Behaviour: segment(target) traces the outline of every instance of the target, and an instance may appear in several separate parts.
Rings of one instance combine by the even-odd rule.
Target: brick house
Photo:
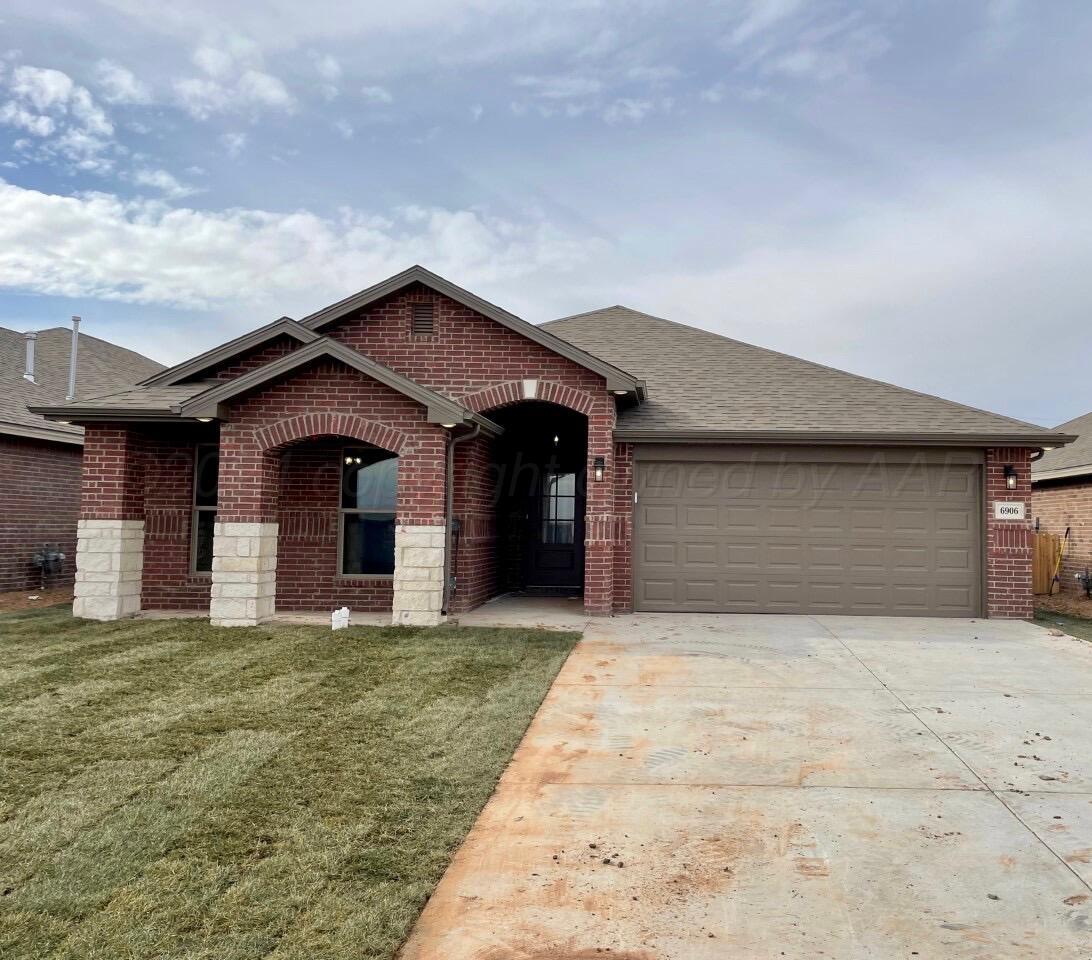
[[[40,589],[43,575],[34,558],[46,544],[55,545],[66,557],[59,573],[48,576],[47,586],[60,586],[72,583],[75,570],[76,534],[79,512],[83,430],[76,425],[52,422],[27,410],[27,404],[63,403],[70,387],[72,330],[53,328],[26,334],[0,327],[0,487],[4,492],[4,509],[0,513],[0,592]],[[78,338],[75,396],[99,396],[131,386],[135,381],[164,369],[149,358],[83,333]]]
[[[1064,536],[1066,529],[1070,529],[1070,542],[1059,576],[1061,590],[1083,589],[1076,576],[1092,568],[1092,412],[1058,426],[1057,430],[1078,437],[1071,445],[1046,453],[1032,465],[1032,501],[1033,513],[1042,531]]]
[[[130,391],[99,401],[39,408],[41,415],[84,425],[86,450],[75,613],[108,620],[146,609],[207,609],[214,624],[255,624],[282,610],[390,610],[394,623],[433,624],[509,591],[580,594],[590,615],[646,611],[763,612],[1026,617],[1031,613],[1029,519],[995,519],[994,501],[1029,503],[1031,456],[1069,439],[1038,427],[820,366],[617,306],[535,327],[418,266],[296,321],[286,317],[147,379]]]

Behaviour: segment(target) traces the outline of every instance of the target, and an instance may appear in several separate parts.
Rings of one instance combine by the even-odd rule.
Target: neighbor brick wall
[[[987,613],[991,618],[1027,618],[1033,616],[1032,577],[1032,522],[1030,467],[1031,450],[1020,448],[992,448],[986,451],[986,503],[987,571]],[[1017,522],[993,520],[993,502],[1025,500],[1026,520]],[[1006,487],[1003,471],[1006,464],[1014,465],[1018,476],[1018,487],[1012,491]]]
[[[0,591],[39,589],[42,581],[39,569],[33,565],[34,554],[46,543],[57,544],[66,557],[61,575],[47,579],[47,586],[60,586],[72,583],[75,570],[76,530],[80,504],[82,450],[79,445],[0,435],[0,487],[4,492],[4,504],[0,516]]]
[[[1058,583],[1063,590],[1084,590],[1075,575],[1092,567],[1092,480],[1088,476],[1038,482],[1033,486],[1032,495],[1033,516],[1039,518],[1041,530],[1063,537],[1068,526],[1070,530],[1070,539],[1067,553],[1063,561]]]

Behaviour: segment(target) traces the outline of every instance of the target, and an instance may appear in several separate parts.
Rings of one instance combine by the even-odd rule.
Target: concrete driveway
[[[639,615],[592,622],[557,679],[496,792],[426,908],[405,950],[404,960],[704,960],[708,958],[1092,958],[1092,645],[1021,622],[821,617]]]

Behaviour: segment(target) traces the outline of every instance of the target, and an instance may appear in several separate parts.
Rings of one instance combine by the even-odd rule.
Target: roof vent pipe
[[[72,332],[68,389],[66,397],[66,401],[72,401],[76,399],[75,394],[76,377],[79,331],[81,319],[79,316],[72,316]]]
[[[25,335],[25,371],[23,375],[24,379],[35,384],[35,350],[37,335],[35,332],[28,331]]]

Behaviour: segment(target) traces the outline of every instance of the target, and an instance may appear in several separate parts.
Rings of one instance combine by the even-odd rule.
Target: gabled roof
[[[286,355],[228,381],[208,380],[177,384],[144,384],[126,391],[64,405],[34,408],[36,412],[48,418],[82,422],[116,420],[156,421],[182,419],[223,418],[222,404],[317,359],[328,358],[334,359],[393,389],[426,407],[428,421],[432,423],[476,424],[493,433],[503,432],[498,425],[458,403],[407,378],[337,341],[317,335],[314,341]]]
[[[546,323],[550,332],[627,369],[648,382],[649,400],[620,413],[616,431],[618,439],[661,441],[704,440],[968,444],[1002,444],[1059,445],[1068,438],[1027,423],[827,367],[620,306],[614,306]]]
[[[37,331],[35,350],[35,383],[24,379],[26,348],[26,334],[0,327],[0,433],[77,444],[83,443],[83,429],[77,426],[48,421],[27,409],[28,405],[64,402],[68,387],[71,340],[71,328],[59,327]],[[77,356],[76,396],[83,397],[117,391],[163,369],[162,365],[140,354],[96,337],[80,332]]]
[[[539,326],[533,325],[418,265],[414,265],[403,272],[311,314],[300,321],[301,325],[315,331],[415,283],[420,283],[540,345],[606,378],[608,390],[632,392],[640,398],[644,398],[644,383],[624,370]]]
[[[266,325],[234,339],[182,363],[164,370],[142,381],[146,385],[162,384],[167,385],[175,384],[185,379],[192,379],[199,374],[244,352],[253,349],[278,337],[286,335],[294,338],[303,344],[314,342],[319,336],[291,318],[284,316]]]
[[[1033,464],[1032,471],[1034,481],[1092,475],[1092,411],[1060,425],[1055,430],[1069,434],[1077,435],[1077,439],[1071,445],[1046,452],[1042,458]]]

